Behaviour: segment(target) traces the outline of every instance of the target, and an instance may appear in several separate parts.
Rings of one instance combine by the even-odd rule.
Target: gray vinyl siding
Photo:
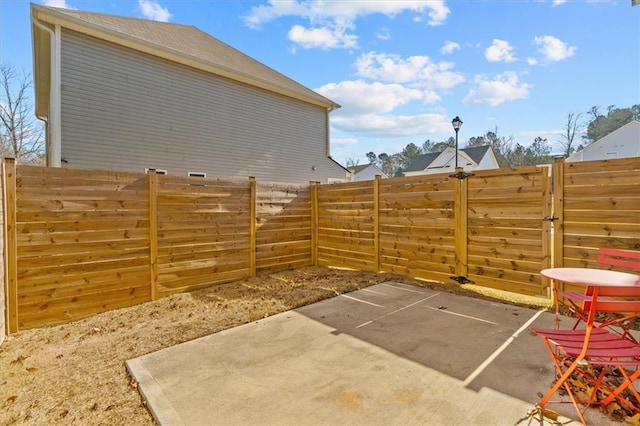
[[[327,126],[327,111],[323,108],[115,45],[63,29],[61,58],[62,68],[62,150],[63,166],[79,168],[143,171],[147,168],[165,169],[169,174],[186,176],[188,172],[206,172],[208,177],[244,177],[253,176],[262,181],[302,182],[315,181],[325,182],[330,178],[344,179],[346,171],[326,156]]]

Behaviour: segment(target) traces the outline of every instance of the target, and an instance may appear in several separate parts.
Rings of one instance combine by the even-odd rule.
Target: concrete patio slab
[[[539,398],[536,394],[546,392],[553,378],[550,359],[540,339],[528,332],[529,326],[552,326],[553,316],[549,313],[390,282],[374,286],[257,321],[127,361],[127,367],[139,384],[139,388],[157,422],[162,425],[401,425],[514,425],[523,419]],[[594,425],[608,424],[607,419],[594,410],[587,419]],[[574,418],[570,404],[560,411]],[[523,420],[521,424],[541,424],[535,421]],[[563,418],[564,424],[578,424]]]

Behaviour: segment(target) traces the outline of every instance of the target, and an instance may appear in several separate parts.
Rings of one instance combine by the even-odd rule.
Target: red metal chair
[[[605,248],[600,248],[597,260],[601,269],[613,269],[613,267],[636,273],[640,272],[640,252],[635,251]],[[614,313],[601,313],[598,318],[599,322],[598,327],[607,328],[623,337],[638,343],[637,339],[631,334],[631,330],[637,317],[640,316],[640,312],[618,312]],[[592,296],[589,292],[589,287],[587,287],[585,292],[561,291],[556,291],[556,297],[563,300],[565,305],[574,312],[576,319],[573,329],[576,329],[581,322],[586,322]],[[628,287],[620,288],[617,297],[640,298],[640,286],[636,287]]]
[[[640,377],[640,345],[633,341],[607,329],[598,327],[593,323],[597,313],[640,312],[640,297],[629,301],[626,297],[625,287],[592,286],[586,292],[590,297],[586,314],[586,328],[566,330],[532,328],[532,331],[543,339],[554,364],[558,378],[551,388],[537,405],[538,412],[544,414],[546,405],[552,403],[566,403],[566,401],[551,401],[560,387],[565,389],[581,420],[585,425],[584,411],[591,405],[607,406],[614,400],[640,413],[640,396],[633,382]],[[594,387],[587,401],[577,398],[569,382],[575,374],[580,374]],[[614,388],[606,384],[605,378],[611,370],[617,370],[623,379],[622,384]],[[592,367],[601,367],[600,372],[594,375]],[[597,397],[598,391],[602,397],[600,401]],[[580,408],[581,403],[585,408]]]
[[[600,248],[597,260],[601,268],[610,269],[614,267],[617,269],[621,269],[636,273],[640,271],[640,251],[627,250],[607,248]]]

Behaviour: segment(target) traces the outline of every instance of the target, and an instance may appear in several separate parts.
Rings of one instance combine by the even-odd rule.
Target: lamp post
[[[456,136],[455,141],[455,167],[457,170],[458,166],[458,133],[460,128],[463,123],[457,115],[452,121],[452,125],[455,131]]]

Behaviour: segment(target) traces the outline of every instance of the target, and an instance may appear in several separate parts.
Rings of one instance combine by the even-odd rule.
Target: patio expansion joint
[[[386,314],[385,314],[361,324],[354,328],[358,329],[372,323],[388,317],[409,308],[437,296],[442,293],[437,293],[432,295],[431,295],[420,300],[412,303],[408,305],[404,306]]]
[[[475,370],[464,380],[463,385],[465,388],[470,384],[493,362],[514,340],[534,322],[537,318],[545,312],[545,310],[539,310],[524,324],[514,333]]]

